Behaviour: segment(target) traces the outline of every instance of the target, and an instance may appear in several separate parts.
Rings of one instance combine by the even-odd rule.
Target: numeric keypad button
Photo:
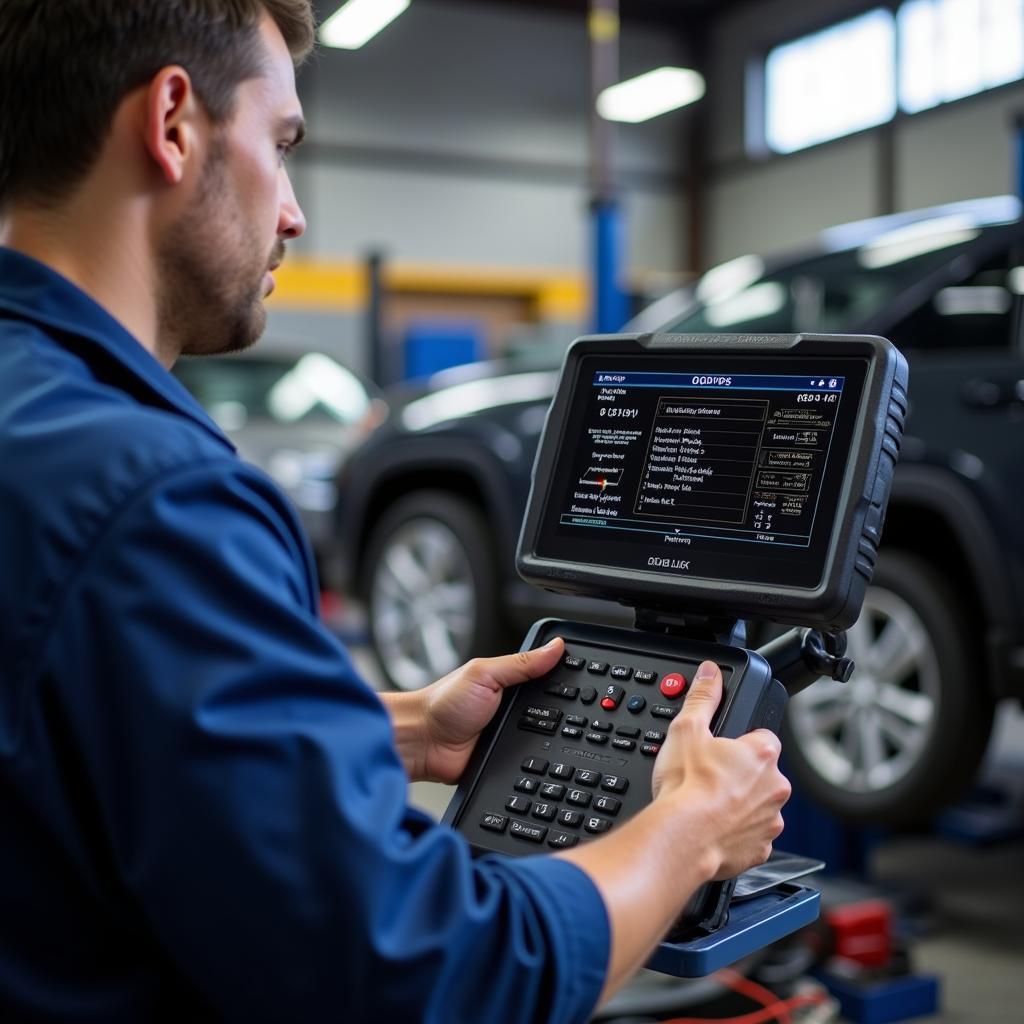
[[[524,814],[528,813],[532,804],[531,800],[527,799],[522,796],[514,796],[507,799],[505,805],[505,809],[514,813]]]
[[[536,843],[542,843],[547,833],[547,827],[530,824],[531,823],[513,819],[509,828],[510,835]]]
[[[538,819],[549,821],[553,820],[558,809],[555,804],[548,802],[537,802],[533,807],[532,816]]]
[[[575,773],[575,781],[581,785],[591,787],[596,786],[602,779],[601,773],[588,769],[577,769]]]
[[[539,783],[537,779],[523,776],[517,779],[513,787],[516,791],[529,794],[536,793]]]
[[[651,716],[658,718],[674,719],[681,709],[677,706],[657,705],[651,706]]]
[[[627,778],[613,775],[605,775],[600,785],[602,790],[609,792],[620,794],[625,793],[628,787],[629,782]]]
[[[581,824],[583,817],[583,812],[567,809],[563,809],[558,813],[557,820],[557,824],[564,827],[577,828]]]
[[[578,836],[558,831],[552,831],[548,839],[548,845],[553,848],[569,848],[575,846],[579,840]]]
[[[592,794],[588,791],[576,789],[571,789],[567,794],[566,799],[567,803],[577,806],[584,807],[589,807],[592,800]]]
[[[574,769],[572,765],[561,763],[556,763],[551,765],[549,775],[553,778],[563,780],[571,780],[574,773]]]
[[[521,767],[523,771],[528,773],[542,775],[546,773],[548,768],[549,762],[541,758],[533,757],[529,757],[522,762]]]
[[[611,828],[612,822],[608,819],[597,816],[590,816],[585,820],[584,827],[586,831],[595,834],[599,834],[604,832]]]
[[[545,783],[540,788],[540,794],[544,799],[553,800],[560,800],[565,796],[566,786],[555,783]]]
[[[617,815],[621,807],[621,801],[613,797],[604,795],[597,797],[593,804],[594,810],[612,816]]]

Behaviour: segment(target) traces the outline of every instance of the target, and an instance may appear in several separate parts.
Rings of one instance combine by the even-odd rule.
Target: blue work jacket
[[[48,267],[10,250],[0,250],[0,1021],[82,1021],[197,1020],[387,1022],[565,1022],[585,1020],[598,998],[609,955],[609,927],[601,897],[583,871],[550,857],[472,859],[463,838],[412,808],[388,713],[318,617],[318,595],[310,551],[293,510],[271,480],[237,457],[232,445],[181,385],[106,310]]]

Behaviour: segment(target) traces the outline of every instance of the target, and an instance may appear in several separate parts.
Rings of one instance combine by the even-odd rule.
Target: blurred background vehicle
[[[627,329],[688,333],[844,332],[881,334],[896,342],[911,361],[911,411],[876,575],[849,646],[859,668],[850,685],[821,682],[794,701],[788,719],[787,763],[805,791],[848,820],[903,823],[924,819],[964,790],[985,750],[997,699],[1024,695],[1024,449],[1024,351],[1020,324],[1024,291],[1024,228],[1017,199],[1006,197],[961,203],[844,225],[820,233],[815,246],[774,258],[742,257],[707,272],[696,285],[671,294],[636,317]],[[388,681],[402,690],[423,686],[470,657],[512,648],[529,621],[544,613],[609,617],[603,604],[586,609],[526,586],[514,575],[514,548],[529,487],[533,456],[557,373],[551,356],[534,364],[490,363],[436,374],[423,388],[392,394],[392,418],[347,459],[340,473],[334,556],[345,587],[366,601],[371,642]]]
[[[331,357],[319,352],[275,351],[272,340],[261,344],[256,353],[182,359],[173,371],[237,446],[241,457],[265,470],[290,496],[311,539],[319,563],[334,533],[333,513],[337,502],[336,478],[344,458],[386,417],[386,407],[376,387]]]

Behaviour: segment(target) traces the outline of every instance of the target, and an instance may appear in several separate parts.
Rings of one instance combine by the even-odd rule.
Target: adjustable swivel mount
[[[795,628],[758,649],[758,653],[767,660],[773,671],[773,675],[783,685],[790,696],[794,696],[818,679],[824,677],[845,683],[850,679],[855,668],[854,662],[845,656],[847,641],[845,632],[833,633],[823,633],[815,629]]]

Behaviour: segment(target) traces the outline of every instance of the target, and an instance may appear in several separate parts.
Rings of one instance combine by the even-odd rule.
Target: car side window
[[[920,307],[891,329],[889,338],[903,350],[941,351],[960,350],[1008,350],[1016,347],[1022,295],[1024,291],[1024,252],[1004,251],[986,262],[963,280],[939,289]]]

